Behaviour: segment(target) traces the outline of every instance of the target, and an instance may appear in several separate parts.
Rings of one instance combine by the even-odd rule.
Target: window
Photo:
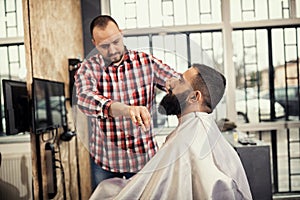
[[[174,0],[142,0],[138,1],[134,0],[124,0],[122,1],[110,1],[110,13],[117,21],[125,34],[125,43],[129,48],[140,49],[146,49],[157,57],[163,60],[170,65],[175,67],[178,71],[184,71],[190,63],[199,62],[213,66],[224,72],[224,58],[231,56],[229,49],[224,50],[224,32],[225,28],[222,23],[222,3],[226,4],[226,2],[221,0],[194,0],[190,1]],[[234,65],[235,72],[230,72],[236,74],[236,88],[244,90],[248,96],[251,90],[251,98],[256,95],[258,111],[254,117],[260,119],[260,107],[266,105],[261,103],[260,96],[260,92],[270,89],[270,83],[269,70],[271,65],[276,72],[276,78],[273,87],[278,87],[280,81],[285,80],[283,73],[279,73],[276,67],[292,60],[296,61],[300,57],[298,48],[299,40],[299,32],[297,28],[287,28],[292,25],[288,20],[266,26],[261,20],[289,19],[293,19],[300,16],[300,1],[290,0],[232,0],[229,4],[232,29],[232,44],[233,44],[231,65]],[[248,107],[247,97],[245,97],[245,107]],[[295,27],[300,26],[294,20]],[[262,115],[271,115],[269,111]],[[270,55],[273,59],[272,62],[269,61]],[[243,113],[246,117],[249,113]],[[271,48],[269,42],[273,43]],[[248,23],[240,23],[238,22],[250,22]],[[248,112],[247,108],[243,109]],[[270,48],[274,50],[270,52]],[[291,84],[289,80],[287,84]],[[220,117],[224,117],[223,113]]]
[[[202,0],[122,0],[118,1],[106,0],[109,5],[105,12],[110,14],[116,19],[124,33],[126,45],[130,48],[146,50],[172,66],[178,67],[177,71],[184,71],[189,63],[200,62],[214,66],[227,75],[227,92],[235,90],[233,93],[236,97],[226,94],[226,100],[221,101],[217,110],[217,119],[226,116],[237,116],[236,120],[240,119],[239,113],[251,123],[266,121],[284,121],[299,120],[299,96],[295,100],[285,93],[285,88],[299,88],[300,78],[299,70],[300,44],[300,1],[296,0]],[[299,130],[287,128],[283,130],[278,130],[263,135],[260,131],[259,138],[264,138],[272,145],[279,147],[286,144],[287,148],[280,149],[280,157],[272,148],[273,164],[273,189],[274,193],[299,191],[299,177],[295,172],[299,171],[299,165],[293,164],[300,161],[291,157],[287,151],[300,153],[289,147],[291,139],[299,141]],[[269,139],[277,134],[289,139],[276,141]],[[277,97],[278,88],[283,88],[283,100]],[[269,95],[271,91],[274,95]]]
[[[22,8],[22,1],[20,0],[10,1],[12,0],[0,0],[0,64],[1,62],[0,71],[0,82],[1,94],[0,103],[1,105],[0,110],[1,110],[0,114],[1,118],[0,127],[0,133],[5,132],[5,126],[3,102],[2,79],[6,79],[19,80],[26,81],[26,68],[25,59],[24,36],[23,19]]]
[[[230,8],[231,10],[231,18],[232,22],[241,21],[253,21],[273,19],[284,19],[300,17],[300,10],[299,1],[293,0],[231,0]]]
[[[183,0],[185,1],[179,0],[124,0],[122,1],[110,1],[111,7],[111,13],[118,22],[121,28],[126,29],[133,28],[164,27],[168,26],[191,25],[206,23],[221,23],[221,0]]]

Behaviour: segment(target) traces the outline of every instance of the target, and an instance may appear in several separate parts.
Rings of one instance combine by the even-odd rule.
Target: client
[[[238,199],[252,199],[250,189],[244,169],[240,160],[236,152],[223,137],[211,113],[224,95],[226,81],[223,75],[215,70],[207,66],[199,64],[194,64],[178,79],[172,78],[167,83],[167,88],[170,92],[161,100],[160,105],[159,112],[169,115],[177,115],[179,123],[175,130],[168,135],[164,144],[154,157],[144,166],[144,168],[129,181],[115,178],[106,180],[99,184],[92,196],[91,199],[159,199],[225,199],[229,200]]]

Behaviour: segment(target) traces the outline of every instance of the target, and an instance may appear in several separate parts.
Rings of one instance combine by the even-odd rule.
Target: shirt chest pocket
[[[139,85],[135,88],[133,89],[131,93],[130,104],[133,105],[147,106],[147,103],[149,99],[152,99],[149,97],[153,95],[151,91],[151,85],[147,85],[143,84],[144,85]]]

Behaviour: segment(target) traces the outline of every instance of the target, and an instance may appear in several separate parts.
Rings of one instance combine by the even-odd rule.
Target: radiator
[[[0,200],[11,199],[32,199],[32,172],[31,157],[30,153],[22,154],[2,154],[2,161],[0,169]]]

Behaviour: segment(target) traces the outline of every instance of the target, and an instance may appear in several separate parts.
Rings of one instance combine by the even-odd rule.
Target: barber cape
[[[236,152],[224,138],[216,124],[212,115],[201,112],[194,112],[185,115],[180,119],[180,123],[176,129],[168,136],[166,141],[162,147],[152,159],[146,164],[142,170],[133,177],[130,181],[116,178],[106,180],[100,183],[90,199],[126,199],[130,200],[135,199],[173,199],[225,199],[229,200],[240,199],[252,199],[250,189],[244,169],[240,160]]]

